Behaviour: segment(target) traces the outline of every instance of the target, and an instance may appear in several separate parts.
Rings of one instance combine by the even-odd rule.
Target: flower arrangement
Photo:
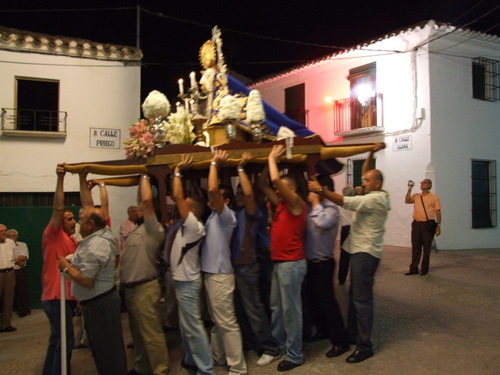
[[[240,119],[241,114],[241,110],[240,105],[236,97],[229,95],[225,95],[220,101],[220,107],[218,117],[221,122],[228,122]]]
[[[258,90],[252,90],[249,94],[247,102],[247,120],[251,123],[262,123],[265,119],[265,113],[260,93]]]
[[[140,121],[134,124],[129,128],[130,138],[125,141],[125,148],[127,159],[132,159],[141,157],[144,158],[151,154],[154,149],[153,137],[152,133],[148,131],[149,125],[148,121],[142,118]]]
[[[171,107],[169,102],[165,95],[157,90],[152,90],[149,94],[145,100],[142,105],[143,112],[145,117],[149,119],[152,118],[162,117],[166,117],[170,112]]]
[[[176,112],[171,114],[168,118],[167,121],[163,121],[166,136],[165,140],[173,144],[190,144],[194,141],[195,137],[194,129],[194,125],[191,120],[191,116],[182,106],[178,106]]]

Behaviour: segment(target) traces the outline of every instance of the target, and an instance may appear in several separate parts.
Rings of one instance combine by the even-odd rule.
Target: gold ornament
[[[207,69],[212,67],[216,65],[217,56],[216,47],[212,41],[213,40],[209,40],[204,43],[200,49],[199,53],[199,57],[201,65],[203,69]]]

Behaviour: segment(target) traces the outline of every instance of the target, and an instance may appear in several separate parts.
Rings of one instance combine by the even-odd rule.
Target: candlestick
[[[182,95],[184,94],[183,79],[179,79],[178,81],[179,89],[180,94]]]
[[[191,88],[194,89],[197,87],[196,77],[196,73],[194,72],[195,71],[191,72],[189,76],[190,78],[190,80]]]

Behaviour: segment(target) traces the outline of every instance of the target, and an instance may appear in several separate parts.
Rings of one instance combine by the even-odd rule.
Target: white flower
[[[240,105],[238,101],[234,96],[230,95],[225,95],[220,101],[219,108],[219,112],[218,116],[220,121],[232,120],[236,120],[240,118],[241,112]]]
[[[166,117],[170,112],[170,107],[171,109],[170,103],[164,94],[156,90],[152,90],[149,94],[142,105],[143,112],[145,117],[147,118]]]
[[[172,144],[191,144],[195,138],[194,130],[194,126],[190,118],[190,114],[185,111],[184,107],[178,107],[177,112],[172,114],[168,117],[168,121],[163,122],[166,134],[166,140]]]
[[[249,94],[247,102],[247,118],[250,123],[262,123],[265,119],[265,113],[259,90],[252,90]]]

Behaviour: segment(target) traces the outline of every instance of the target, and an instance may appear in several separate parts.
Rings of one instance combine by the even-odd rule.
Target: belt
[[[9,272],[13,270],[13,267],[8,268],[0,269],[0,273],[5,273]]]
[[[84,305],[88,303],[102,298],[112,293],[116,290],[116,286],[113,286],[111,289],[103,293],[89,299],[81,301],[80,302],[81,305]]]
[[[310,259],[307,260],[308,263],[319,263],[325,261],[327,261],[333,259],[333,256],[325,256],[325,257]]]
[[[154,280],[156,279],[155,277],[147,279],[133,282],[121,283],[120,284],[120,285],[126,288],[133,288],[137,286],[141,285]]]

